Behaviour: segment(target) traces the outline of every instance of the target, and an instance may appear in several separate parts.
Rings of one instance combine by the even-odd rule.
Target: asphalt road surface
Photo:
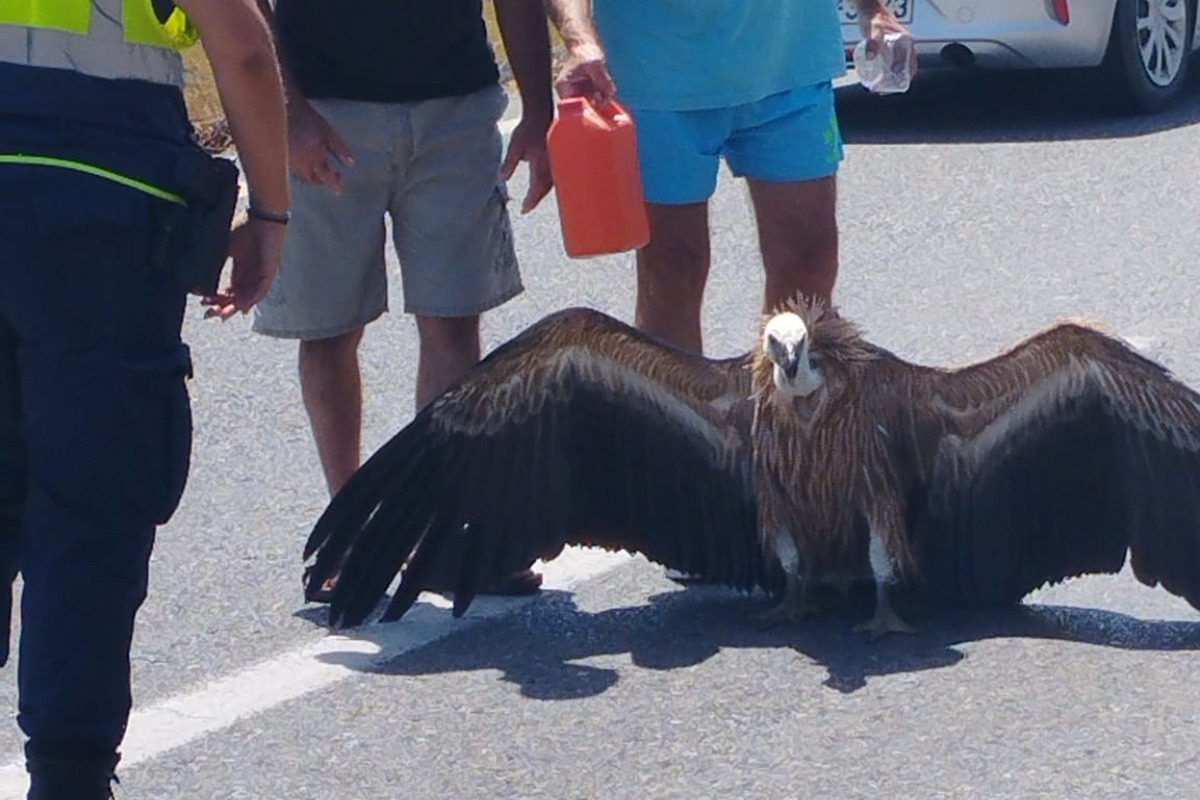
[[[1200,613],[1127,575],[1084,579],[1036,592],[1012,612],[921,617],[919,634],[871,644],[849,630],[870,608],[854,601],[807,625],[762,630],[749,621],[765,601],[715,589],[681,589],[645,560],[590,551],[570,551],[548,567],[546,589],[537,599],[482,599],[459,621],[431,596],[402,621],[329,637],[322,608],[302,602],[300,548],[326,497],[298,394],[294,345],[251,334],[248,318],[206,322],[196,305],[185,326],[195,357],[196,446],[189,487],[177,516],[161,531],[133,652],[136,700],[119,790],[129,800],[380,798],[1090,798],[1185,798],[1197,796]],[[924,81],[903,97],[872,98],[851,87],[839,99],[849,154],[839,181],[842,261],[837,300],[877,341],[912,359],[951,364],[984,357],[1068,314],[1097,319],[1200,387],[1198,137],[1200,91],[1193,87],[1177,109],[1153,118],[1115,118],[1078,81],[1059,75]],[[634,287],[631,256],[572,262],[563,254],[553,197],[514,224],[528,291],[484,322],[488,350],[548,312],[586,304],[631,319]],[[731,355],[754,345],[762,280],[745,186],[724,174],[711,210],[715,262],[703,318],[709,355]],[[396,280],[390,314],[369,329],[363,347],[368,451],[385,442],[411,415],[416,335]],[[19,734],[14,723],[0,729],[0,797],[20,797]],[[15,663],[0,693],[2,708],[15,713]],[[511,185],[515,206],[526,188],[523,173]]]

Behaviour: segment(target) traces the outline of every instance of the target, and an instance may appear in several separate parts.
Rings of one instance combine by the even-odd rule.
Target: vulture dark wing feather
[[[678,357],[622,323],[592,312],[572,311],[552,317],[494,351],[469,376],[432,403],[369,460],[322,517],[310,541],[319,543],[317,564],[340,568],[333,593],[332,618],[347,626],[363,621],[397,572],[402,579],[384,618],[403,615],[432,574],[446,577],[460,615],[484,583],[574,544],[640,553],[667,566],[702,573],[709,580],[751,590],[765,573],[742,445],[746,433],[729,429],[722,411],[686,390]],[[688,362],[710,394],[732,390],[709,361]],[[413,481],[423,484],[418,498],[406,489]]]
[[[337,577],[337,586],[353,587],[354,591],[334,592],[331,604],[331,619],[348,618],[362,619],[371,611],[396,574],[432,529],[441,523],[444,527],[448,506],[442,494],[445,488],[439,476],[454,473],[462,463],[463,455],[435,436],[412,437],[412,462],[401,461],[396,473],[410,476],[411,480],[396,485],[392,491],[378,501],[378,510],[354,535],[341,550],[325,548],[319,552],[314,570],[332,575],[334,568],[342,570]],[[364,492],[365,483],[354,488]],[[394,451],[388,455],[389,460],[396,458]],[[343,491],[351,490],[352,479]]]
[[[319,518],[305,544],[303,558],[307,560],[321,547],[327,545],[338,551],[344,545],[339,541],[329,542],[331,536],[348,536],[373,513],[376,504],[371,500],[379,494],[387,494],[383,487],[387,485],[396,485],[408,478],[408,472],[397,472],[395,455],[412,449],[411,439],[422,434],[421,426],[410,426],[384,445],[354,473],[347,485],[354,487],[352,491],[336,493]],[[406,461],[413,469],[421,465],[415,461]]]
[[[437,515],[429,526],[416,548],[411,554],[407,563],[404,577],[381,617],[384,622],[400,618],[415,602],[421,591],[429,585],[429,581],[443,570],[441,562],[443,551],[460,543],[456,541],[462,534],[462,527],[453,523],[446,517]],[[352,626],[362,623],[371,608],[360,608],[353,614],[347,614],[337,624]],[[335,601],[338,592],[334,589]],[[333,608],[331,605],[331,622]]]
[[[1200,396],[1157,370],[1107,369],[1103,362],[1080,359],[1067,370],[1046,380],[1053,390],[1033,391],[1017,406],[970,440],[945,442],[934,470],[926,506],[914,535],[920,549],[922,579],[935,595],[947,602],[986,605],[1013,603],[1043,585],[1082,575],[1120,572],[1130,554],[1136,577],[1148,586],[1158,584],[1200,608]],[[1170,408],[1150,409],[1148,398],[1166,398]]]

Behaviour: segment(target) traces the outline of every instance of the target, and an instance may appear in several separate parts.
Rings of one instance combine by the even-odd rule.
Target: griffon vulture
[[[336,576],[330,607],[331,625],[356,625],[366,618],[399,572],[403,577],[382,619],[400,618],[435,573],[450,576],[456,617],[467,609],[482,582],[558,554],[566,543],[628,549],[674,569],[743,590],[762,588],[784,598],[774,612],[794,619],[809,612],[805,589],[815,582],[874,581],[877,612],[862,628],[874,635],[909,629],[893,609],[889,589],[903,583],[944,606],[1012,604],[1043,584],[1085,574],[1118,572],[1131,550],[1135,577],[1200,605],[1200,396],[1123,343],[1084,323],[1061,322],[993,358],[957,370],[915,365],[866,340],[854,324],[830,310],[796,303],[765,319],[759,347],[740,357],[716,361],[674,350],[597,311],[571,308],[545,318],[488,355],[472,373],[423,410],[368,460],[323,512],[306,545],[304,557],[318,556],[306,580],[310,600],[325,580]]]

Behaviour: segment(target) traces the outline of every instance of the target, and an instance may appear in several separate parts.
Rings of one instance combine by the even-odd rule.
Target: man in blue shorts
[[[708,202],[715,188],[719,161],[723,156],[732,173],[748,181],[766,275],[764,312],[797,294],[829,304],[838,269],[835,175],[844,154],[834,106],[832,80],[845,73],[845,55],[836,0],[654,0],[638,3],[614,0],[544,0],[569,52],[557,86],[560,96],[589,96],[599,102],[615,96],[630,110],[637,126],[640,165],[652,239],[637,255],[638,289],[635,322],[639,328],[686,349],[702,352],[701,308],[710,262]],[[873,53],[888,32],[905,30],[882,0],[844,0],[856,4],[863,32]]]

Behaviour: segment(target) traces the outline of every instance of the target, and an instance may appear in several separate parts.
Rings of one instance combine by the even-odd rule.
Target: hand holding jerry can
[[[597,107],[584,97],[570,97],[559,102],[559,114],[547,133],[547,149],[554,181],[565,249],[571,258],[621,252],[646,246],[650,238],[639,167],[634,122],[628,111],[614,100]]]

